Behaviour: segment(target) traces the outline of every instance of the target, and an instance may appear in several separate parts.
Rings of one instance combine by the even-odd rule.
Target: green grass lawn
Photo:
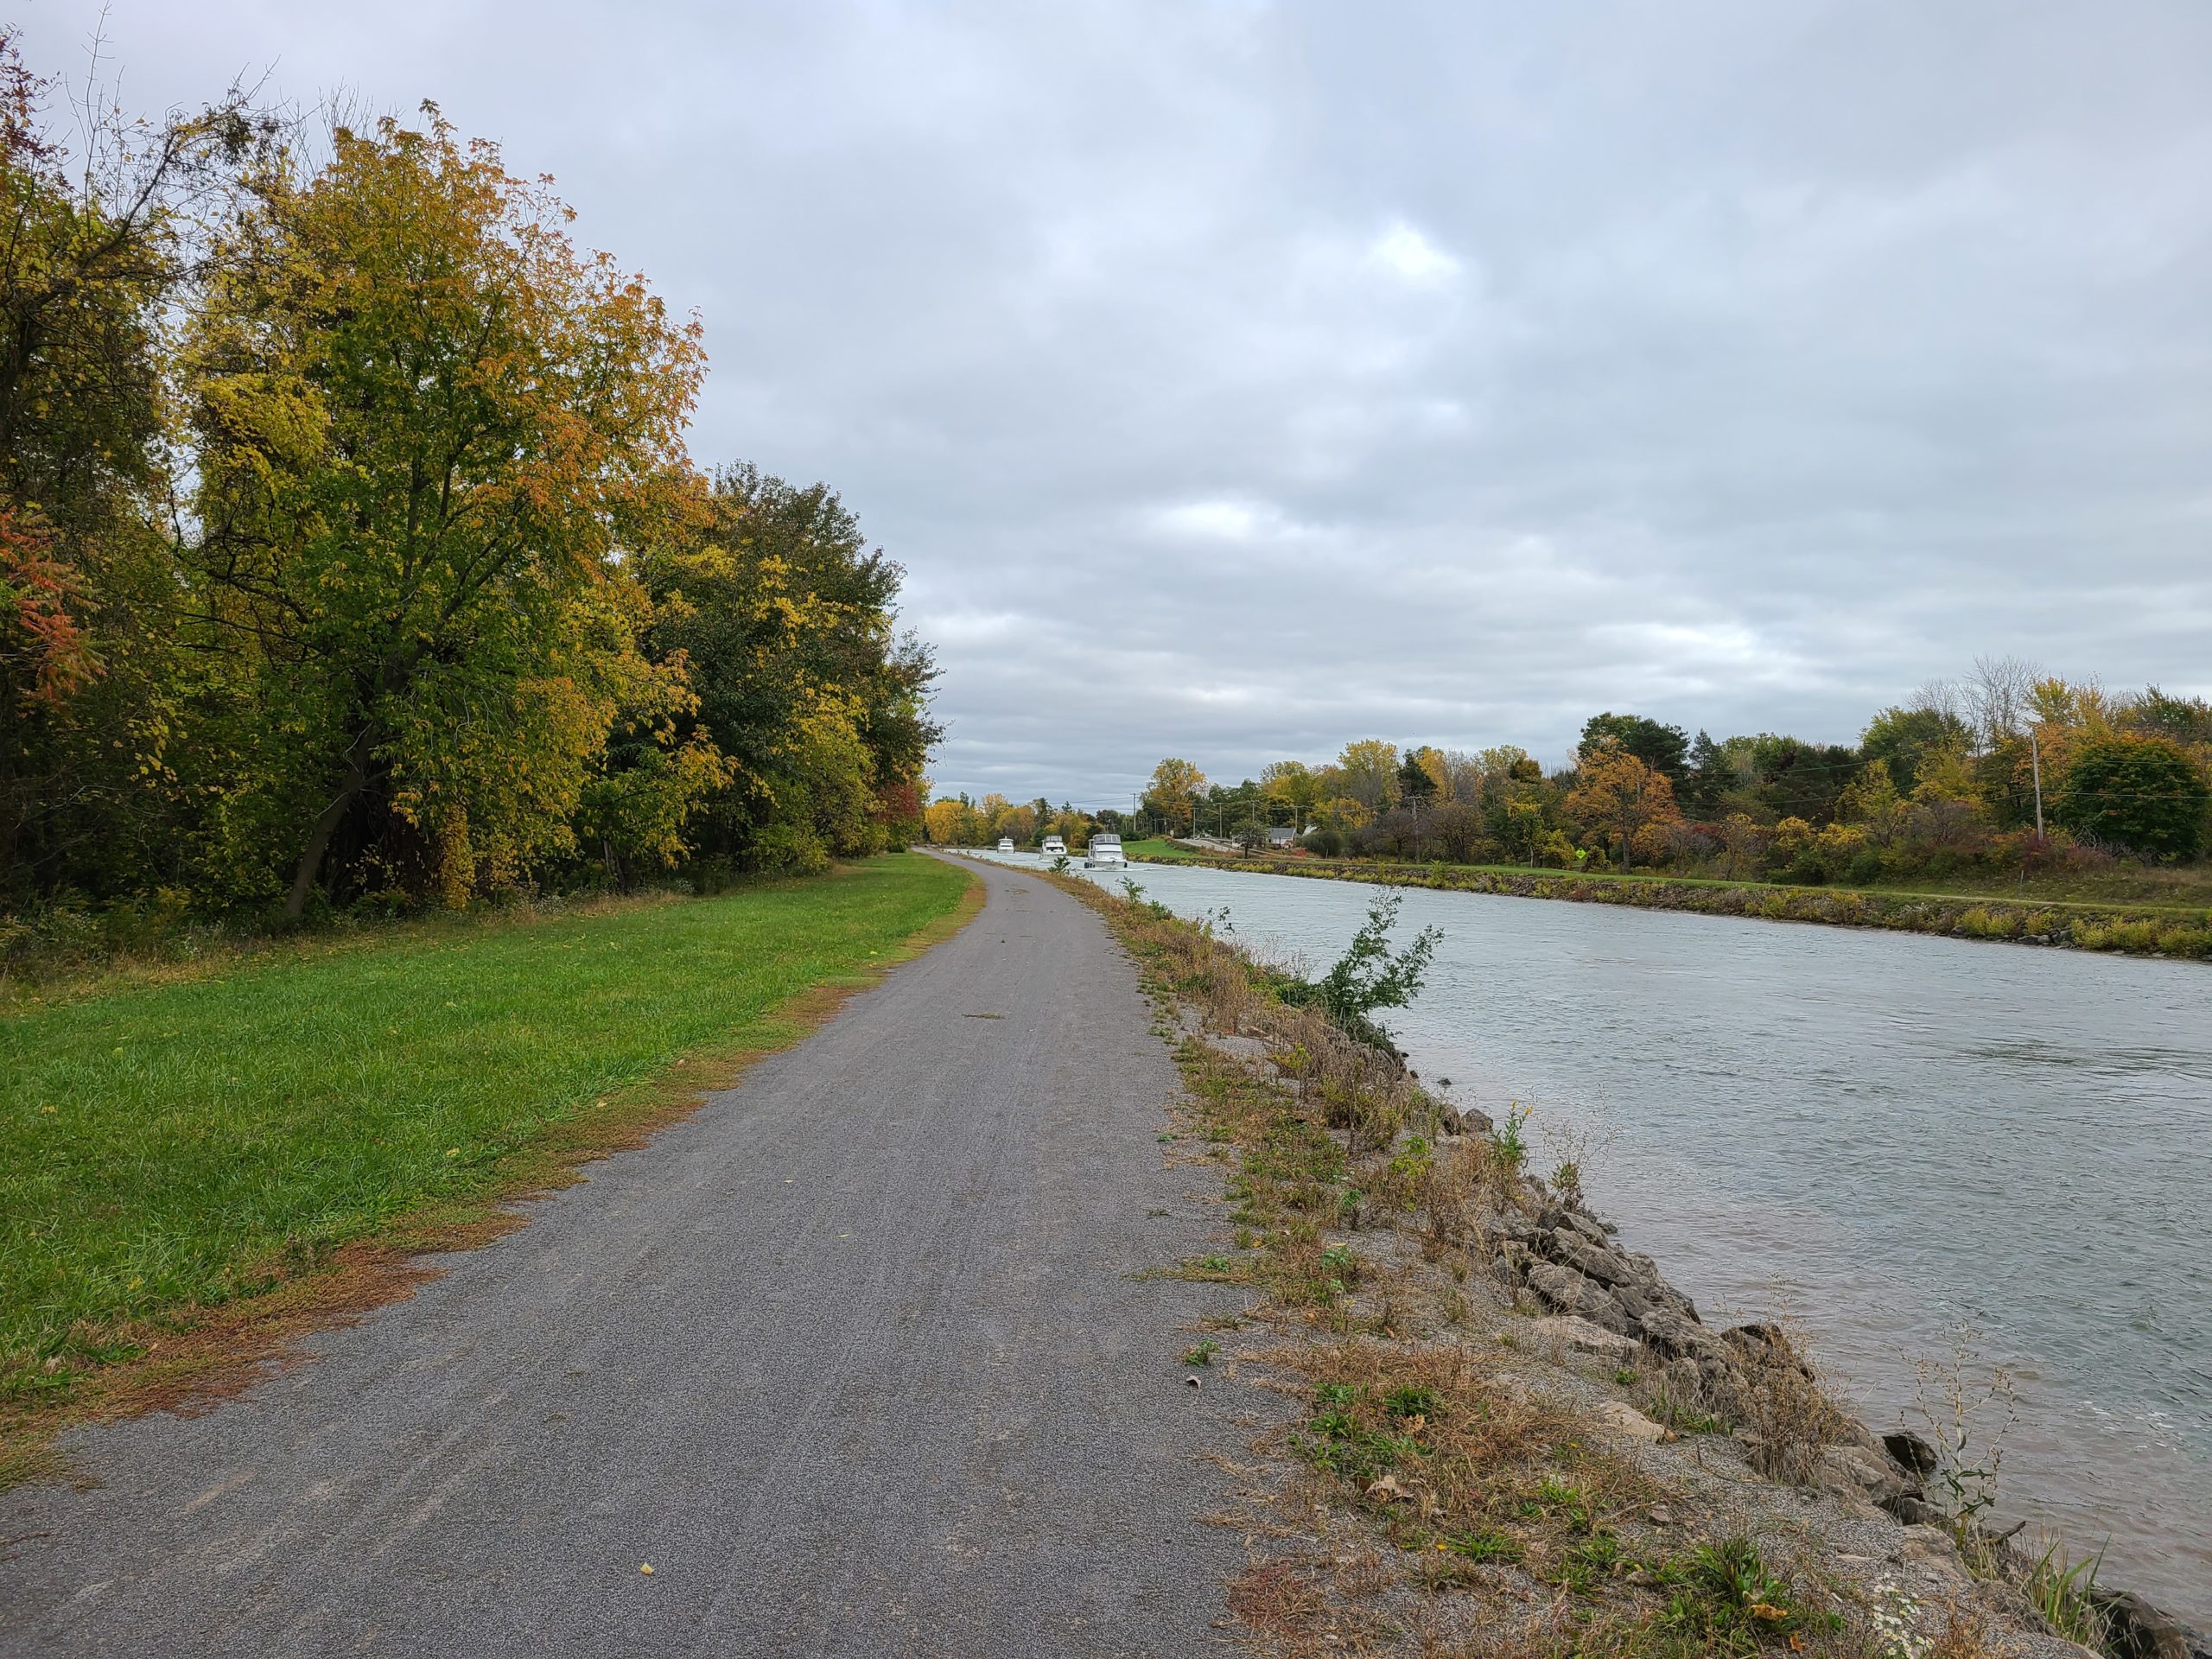
[[[832,875],[711,898],[632,905],[546,918],[418,927],[359,946],[287,952],[181,982],[138,984],[0,1014],[0,1398],[22,1408],[65,1394],[83,1365],[130,1356],[130,1333],[182,1307],[221,1302],[271,1284],[278,1273],[430,1206],[497,1193],[537,1137],[695,1054],[779,1046],[803,1028],[774,1011],[811,987],[851,983],[958,906],[970,877],[935,860],[900,854]]]
[[[1179,862],[1197,861],[1201,855],[1192,849],[1179,846],[1162,837],[1153,837],[1124,842],[1124,854],[1128,859],[1156,862]]]
[[[2171,868],[2123,865],[2104,871],[2040,874],[2010,881],[1984,871],[1940,878],[1923,875],[1863,887],[1841,880],[1826,885],[1836,892],[1857,891],[1898,898],[1921,897],[2139,912],[2200,912],[2212,906],[2212,866],[2196,865]],[[1508,874],[1772,891],[1796,887],[1786,881],[1687,874],[1666,869],[1567,871],[1552,867],[1485,863],[1446,868]],[[1193,861],[1210,856],[1154,840],[1129,845],[1128,855],[1161,861]],[[1428,867],[1408,861],[1370,861],[1343,858],[1313,861],[1340,869],[1370,864],[1379,872],[1421,870]],[[1290,855],[1261,855],[1291,868],[1303,861]]]

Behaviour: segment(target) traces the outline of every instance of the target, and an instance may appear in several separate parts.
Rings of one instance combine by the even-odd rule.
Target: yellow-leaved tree
[[[680,700],[681,664],[649,662],[634,646],[645,620],[623,558],[651,537],[684,470],[681,438],[702,369],[696,325],[673,321],[641,279],[572,245],[567,210],[545,185],[508,175],[494,146],[461,143],[435,108],[416,129],[386,118],[370,133],[336,130],[327,163],[310,171],[289,156],[251,171],[189,327],[180,381],[200,453],[188,610],[180,637],[201,664],[190,699],[215,754],[211,860],[234,895],[282,891],[294,917],[333,875],[357,887],[384,882],[464,897],[487,867],[522,868],[573,843],[572,817],[612,727],[626,707],[652,714]]]
[[[1400,791],[1398,775],[1400,759],[1396,746],[1381,740],[1360,740],[1346,744],[1336,763],[1338,791],[1357,801],[1371,820],[1396,804]]]
[[[1156,767],[1144,798],[1147,806],[1168,820],[1171,830],[1179,824],[1193,823],[1194,803],[1208,785],[1206,776],[1191,761],[1173,757],[1164,759]]]

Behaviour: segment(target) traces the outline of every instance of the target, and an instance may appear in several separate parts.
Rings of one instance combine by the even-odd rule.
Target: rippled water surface
[[[1948,1356],[1961,1323],[1974,1324],[1977,1352],[2018,1378],[2018,1421],[2006,1433],[1999,1509],[2050,1527],[2078,1554],[2109,1545],[2103,1580],[2212,1623],[2212,969],[2207,966],[1920,937],[1414,889],[1403,891],[1401,934],[1433,922],[1446,932],[1424,995],[1389,1020],[1424,1078],[1452,1077],[1453,1098],[1499,1116],[1510,1099],[1534,1105],[1539,1167],[1586,1137],[1586,1183],[1597,1205],[1707,1310],[1796,1313],[1812,1331],[1819,1359],[1878,1428],[1915,1417],[1916,1359]],[[1143,865],[1129,872],[1154,897],[1187,916],[1226,907],[1242,940],[1325,968],[1358,925],[1373,889],[1344,882]]]

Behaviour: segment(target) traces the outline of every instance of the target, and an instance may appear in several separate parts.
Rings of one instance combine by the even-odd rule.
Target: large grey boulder
[[[1838,1444],[1821,1448],[1819,1467],[1819,1484],[1833,1491],[1861,1497],[1876,1504],[1885,1504],[1907,1495],[1905,1483],[1888,1460],[1855,1445]]]
[[[1575,1315],[1618,1334],[1629,1335],[1629,1320],[1624,1309],[1602,1287],[1571,1268],[1540,1261],[1529,1268],[1529,1286],[1547,1303],[1560,1312]]]
[[[1637,1275],[1625,1258],[1587,1240],[1579,1232],[1561,1226],[1548,1236],[1548,1252],[1556,1261],[1608,1286],[1618,1287],[1636,1282]]]
[[[1640,1316],[1639,1322],[1645,1341],[1669,1357],[1708,1358],[1719,1359],[1724,1354],[1717,1339],[1708,1329],[1677,1311],[1662,1306],[1655,1307]]]

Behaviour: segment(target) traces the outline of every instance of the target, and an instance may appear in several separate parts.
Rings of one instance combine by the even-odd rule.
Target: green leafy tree
[[[1508,799],[1501,803],[1496,833],[1511,861],[1522,864],[1533,863],[1547,829],[1541,804],[1532,798]]]
[[[734,766],[704,815],[697,850],[753,867],[817,868],[831,857],[874,851],[888,838],[889,824],[918,816],[916,785],[939,728],[927,711],[936,668],[928,647],[897,629],[895,604],[904,570],[865,540],[856,518],[824,484],[798,487],[746,465],[721,470],[677,532],[645,549],[635,568],[658,608],[649,638],[656,657],[682,665],[698,702],[689,727],[702,731]]]
[[[1311,820],[1323,796],[1324,781],[1319,772],[1297,760],[1271,762],[1262,772],[1260,785],[1268,805],[1288,813],[1294,827],[1302,830]]]
[[[1865,761],[1883,761],[1897,791],[1909,796],[1917,785],[1921,767],[1929,757],[1950,751],[1961,751],[1969,747],[1973,734],[1963,718],[1936,708],[1907,708],[1893,706],[1879,712],[1861,733],[1859,753]]]
[[[2194,856],[2204,844],[2208,806],[2212,806],[2212,792],[2201,769],[2180,747],[2162,738],[2116,734],[2082,745],[2075,750],[2053,810],[2057,821],[2077,836],[2155,859],[2178,859]]]

